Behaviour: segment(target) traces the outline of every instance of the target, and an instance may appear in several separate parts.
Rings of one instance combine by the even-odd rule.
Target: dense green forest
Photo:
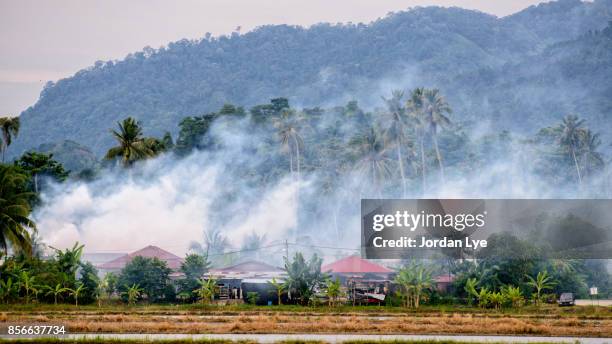
[[[429,7],[394,13],[368,24],[319,24],[306,28],[283,25],[261,27],[251,32],[217,37],[206,35],[202,40],[173,42],[159,49],[146,48],[119,61],[100,61],[68,78],[46,85],[38,102],[21,114],[23,129],[9,153],[13,158],[28,149],[68,139],[88,147],[100,158],[113,140],[107,134],[109,125],[130,115],[143,122],[146,135],[161,136],[167,131],[177,135],[179,128],[175,125],[186,116],[198,116],[219,108],[227,102],[250,108],[263,100],[285,95],[292,103],[301,107],[330,106],[357,98],[364,109],[373,110],[380,97],[397,88],[409,89],[420,86],[439,88],[452,104],[456,114],[496,129],[519,130],[532,133],[569,113],[577,113],[599,128],[609,130],[610,121],[605,121],[611,110],[612,41],[610,29],[604,30],[611,17],[612,1],[583,2],[576,0],[562,0],[528,8],[516,14],[502,18],[464,9]]]

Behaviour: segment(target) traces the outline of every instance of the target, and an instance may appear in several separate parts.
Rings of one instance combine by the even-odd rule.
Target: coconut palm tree
[[[601,143],[600,135],[596,133],[592,133],[591,129],[586,129],[582,131],[582,134],[580,152],[583,158],[583,161],[585,174],[591,173],[595,170],[601,169],[605,164],[604,159],[601,153],[597,151]]]
[[[575,167],[579,186],[582,184],[582,175],[578,161],[576,152],[579,150],[582,144],[582,140],[584,133],[584,129],[582,126],[585,121],[580,119],[574,115],[568,115],[563,118],[562,122],[558,128],[559,134],[559,138],[558,138],[560,146],[570,155],[573,160]]]
[[[131,166],[135,161],[142,160],[154,156],[155,154],[147,140],[143,137],[141,124],[131,117],[129,117],[118,123],[119,130],[110,130],[118,143],[118,146],[109,149],[105,156],[105,159],[110,160],[120,158],[124,166],[127,167]]]
[[[382,188],[385,181],[391,173],[390,164],[390,160],[387,156],[387,148],[383,136],[380,131],[372,127],[362,134],[353,138],[349,143],[358,159],[356,167],[364,176],[368,176],[376,193],[382,199]]]
[[[33,195],[32,193],[24,192],[27,182],[27,176],[20,173],[12,166],[0,165],[0,249],[4,250],[4,255],[7,256],[9,246],[15,251],[21,251],[27,254],[31,254],[32,250],[32,245],[30,232],[36,232],[36,225],[29,217],[31,210],[29,202]]]
[[[404,165],[404,160],[405,158],[402,150],[407,140],[406,134],[407,122],[408,121],[406,109],[402,104],[402,100],[404,96],[403,91],[398,90],[394,90],[390,99],[383,98],[383,99],[387,105],[387,111],[385,114],[387,118],[388,127],[386,129],[386,134],[390,140],[394,142],[396,151],[397,159],[402,185],[402,194],[404,198],[407,196],[407,186]]]
[[[294,158],[295,161],[297,181],[300,181],[301,166],[300,161],[300,153],[304,145],[303,139],[301,135],[301,131],[305,123],[300,115],[288,109],[286,109],[281,112],[279,117],[273,119],[273,126],[277,129],[277,133],[281,143],[281,150],[289,155],[290,163],[290,172],[293,177],[294,170]]]
[[[2,162],[6,161],[5,160],[5,152],[12,142],[12,138],[18,136],[20,125],[20,121],[19,117],[2,117],[0,120],[0,131],[2,136],[0,144],[0,150],[2,153]]]
[[[414,126],[415,135],[419,143],[420,156],[421,160],[421,166],[422,188],[424,194],[426,190],[426,161],[424,145],[425,135],[425,124],[426,122],[424,117],[425,93],[425,88],[415,88],[411,93],[407,101],[406,106],[409,115],[415,125]]]
[[[426,90],[424,94],[425,100],[425,114],[424,119],[426,128],[426,132],[431,138],[433,142],[436,155],[439,166],[442,183],[446,182],[445,181],[444,169],[441,152],[440,153],[437,137],[438,129],[446,127],[450,125],[450,121],[446,114],[450,114],[452,110],[444,98],[440,93],[438,89],[433,89],[431,90]]]

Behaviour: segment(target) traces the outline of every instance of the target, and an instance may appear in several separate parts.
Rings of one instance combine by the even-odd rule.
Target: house
[[[283,269],[261,262],[250,260],[234,265],[222,268],[211,269],[204,277],[211,276],[217,279],[217,285],[219,289],[217,297],[221,300],[242,300],[246,301],[249,292],[254,292],[258,293],[258,304],[277,303],[276,291],[270,283],[274,278],[281,283],[286,278],[286,274]]]
[[[156,246],[149,245],[137,251],[127,254],[121,256],[98,266],[101,271],[105,273],[112,272],[119,272],[135,257],[139,256],[149,258],[157,258],[165,262],[169,268],[176,272],[180,269],[180,267],[184,260],[177,256]]]
[[[381,265],[369,261],[353,255],[325,265],[321,267],[322,272],[331,274],[332,278],[338,278],[342,283],[345,288],[349,300],[354,303],[382,303],[391,289],[391,282],[394,275],[394,271]]]

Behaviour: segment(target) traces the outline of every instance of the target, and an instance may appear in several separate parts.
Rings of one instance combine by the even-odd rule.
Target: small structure
[[[322,272],[331,274],[333,278],[338,278],[344,286],[349,300],[354,303],[379,303],[383,302],[390,290],[391,285],[391,281],[394,275],[394,271],[385,267],[353,255],[325,265],[321,267]]]
[[[287,276],[283,269],[261,262],[249,260],[235,265],[216,269],[211,269],[204,277],[211,276],[217,279],[217,285],[219,288],[217,298],[221,300],[247,300],[247,296],[249,292],[258,292],[258,304],[276,303],[277,299],[275,291],[270,283],[274,277],[278,282],[283,282]]]
[[[442,275],[438,275],[433,278],[435,283],[436,289],[438,292],[443,293],[447,293],[451,292],[453,282],[455,281],[455,276],[450,274],[444,274]]]
[[[124,268],[131,260],[138,256],[150,258],[157,258],[166,263],[168,267],[174,271],[179,270],[182,263],[183,263],[183,259],[175,255],[156,246],[149,245],[144,248],[134,252],[127,254],[121,256],[108,262],[102,264],[97,267],[104,272],[118,272]]]

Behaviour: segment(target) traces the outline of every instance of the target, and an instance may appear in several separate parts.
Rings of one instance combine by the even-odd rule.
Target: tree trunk
[[[426,192],[426,165],[424,149],[424,137],[425,136],[421,135],[420,140],[420,147],[422,171],[422,190],[423,196]]]
[[[38,193],[38,175],[36,174],[33,175],[34,179],[34,187],[35,193]]]
[[[445,182],[445,177],[443,164],[442,159],[442,157],[438,146],[437,135],[434,130],[432,134],[434,145],[439,166],[442,183],[443,185]]]
[[[407,192],[406,180],[405,175],[402,156],[401,147],[401,139],[398,139],[397,146],[397,156],[400,172],[402,182],[402,186],[403,192],[401,197],[406,198]]]
[[[575,164],[579,185],[582,185],[582,178],[580,170],[575,153],[575,151],[573,147],[571,149],[572,156]]]

